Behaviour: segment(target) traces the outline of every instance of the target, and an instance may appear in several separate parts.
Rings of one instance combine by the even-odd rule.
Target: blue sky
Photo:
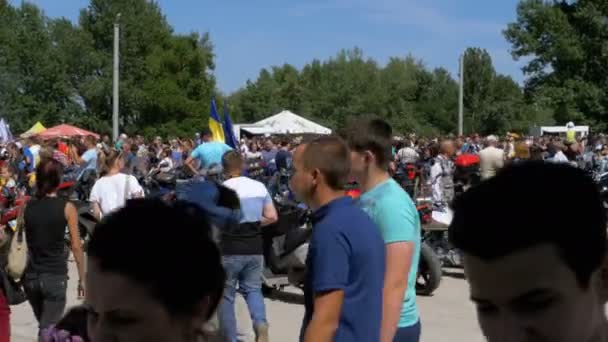
[[[215,75],[220,89],[226,92],[231,92],[244,85],[247,79],[255,79],[261,68],[288,63],[300,67],[314,58],[325,59],[335,55],[342,48],[361,47],[367,57],[371,57],[383,64],[392,56],[405,56],[410,53],[423,61],[430,67],[444,66],[456,76],[459,54],[467,47],[472,46],[486,48],[492,56],[497,71],[511,76],[519,82],[524,79],[521,70],[522,62],[513,61],[509,53],[509,45],[500,32],[515,18],[516,0],[489,1],[485,0],[261,0],[254,1],[240,0],[212,1],[208,0],[159,0],[166,18],[178,33],[209,31],[215,47],[216,59]],[[42,7],[47,15],[52,17],[63,16],[76,21],[80,9],[87,6],[89,0],[29,0]],[[12,0],[14,4],[21,0]]]

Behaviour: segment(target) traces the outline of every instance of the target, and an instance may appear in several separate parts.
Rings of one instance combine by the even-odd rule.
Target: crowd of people
[[[424,325],[416,303],[416,282],[421,246],[421,225],[416,206],[418,192],[408,193],[394,176],[413,164],[422,188],[428,188],[436,209],[454,211],[449,233],[451,242],[464,253],[465,271],[484,337],[491,341],[608,341],[604,305],[607,300],[606,215],[588,171],[602,169],[608,162],[607,137],[523,137],[515,134],[427,139],[412,135],[396,138],[391,126],[381,119],[365,119],[346,130],[342,136],[243,138],[235,148],[213,140],[210,131],[204,131],[191,140],[133,137],[123,135],[113,144],[108,137],[40,141],[34,138],[6,145],[0,174],[3,191],[28,191],[34,196],[24,207],[16,226],[0,227],[0,342],[10,342],[10,304],[17,303],[20,284],[40,326],[40,341],[215,341],[237,341],[237,321],[233,302],[237,293],[245,296],[257,342],[268,342],[272,322],[268,322],[262,291],[262,274],[264,267],[262,230],[281,219],[274,204],[272,180],[288,170],[291,195],[312,210],[312,227],[304,285],[305,308],[300,341],[349,341],[414,342],[431,326]],[[138,179],[154,168],[165,174],[181,168],[200,179],[184,202],[145,198],[145,189]],[[98,222],[85,254],[79,234],[77,209],[70,199],[58,195],[61,183],[70,178],[78,182],[92,176],[93,185],[87,199]],[[457,197],[455,188],[460,158],[474,155],[480,182]],[[20,231],[27,241],[28,263],[20,279],[12,279],[5,269]],[[78,295],[85,303],[65,313],[69,253],[73,254],[78,270]],[[356,182],[362,194],[356,200],[344,194],[348,182]],[[222,173],[221,181],[203,181],[214,167]],[[215,216],[221,208],[234,218],[219,224]],[[208,331],[209,323],[217,312],[219,331]],[[537,201],[541,198],[579,198],[574,201]],[[70,244],[66,248],[66,226]]]

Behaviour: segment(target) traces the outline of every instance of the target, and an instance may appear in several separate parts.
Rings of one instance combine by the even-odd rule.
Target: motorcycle
[[[432,220],[432,205],[426,204],[417,206],[417,210],[419,214],[421,226],[421,237],[420,258],[416,280],[416,293],[419,295],[430,296],[439,286],[441,282],[443,273],[441,258],[437,253],[434,244],[434,240],[435,232],[428,227]],[[446,232],[447,228],[442,231]]]
[[[308,252],[308,244],[312,234],[312,229],[309,218],[309,211],[294,202],[285,199],[275,203],[279,214],[279,222],[262,229],[264,253],[264,259],[266,267],[263,273],[263,283],[266,289],[282,290],[289,285],[303,289],[306,259]]]
[[[90,194],[93,187],[97,179],[97,172],[94,170],[85,170],[81,177],[76,180],[69,176],[65,177],[63,182],[60,185],[58,191],[58,196],[64,198],[71,200],[85,202],[89,200]]]
[[[90,189],[87,190],[89,180],[84,183],[78,184],[78,182],[70,181],[66,181],[60,184],[58,190],[58,196],[70,201],[75,205],[78,215],[78,227],[80,238],[82,242],[84,251],[86,251],[95,227],[98,221],[95,217],[90,202],[88,202],[88,195],[84,196],[82,195],[81,191],[88,191],[90,194]],[[69,248],[71,244],[71,237],[68,229],[66,226],[65,238],[66,246]]]
[[[416,199],[418,196],[418,190],[421,180],[421,170],[416,164],[412,163],[408,163],[404,164],[400,164],[397,169],[393,177],[398,184],[409,194],[412,199]]]
[[[421,295],[430,296],[439,286],[443,275],[441,262],[439,258],[431,244],[431,240],[432,234],[426,230],[425,226],[432,221],[432,207],[429,205],[418,205],[417,210],[419,215],[421,226],[421,234],[420,255],[417,275],[416,278],[416,294]],[[360,191],[356,183],[350,182],[347,186],[347,195],[357,199],[360,195]]]

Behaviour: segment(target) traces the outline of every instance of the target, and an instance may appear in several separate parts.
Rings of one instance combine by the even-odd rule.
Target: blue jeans
[[[267,323],[265,306],[263,295],[261,289],[262,283],[263,259],[263,255],[229,255],[223,257],[223,264],[226,274],[226,282],[223,297],[219,309],[219,315],[220,325],[225,341],[233,342],[237,342],[237,326],[235,310],[235,297],[237,291],[243,295],[246,301],[254,327]]]
[[[394,338],[393,342],[419,342],[421,333],[421,325],[419,320],[415,325],[408,327],[403,327],[398,329]]]

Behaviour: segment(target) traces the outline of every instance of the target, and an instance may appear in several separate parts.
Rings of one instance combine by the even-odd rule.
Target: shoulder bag
[[[8,256],[7,273],[9,277],[17,281],[20,280],[24,273],[28,262],[28,248],[25,233],[25,221],[24,216],[27,208],[27,204],[24,204],[18,216],[16,226],[16,231],[12,238]]]

